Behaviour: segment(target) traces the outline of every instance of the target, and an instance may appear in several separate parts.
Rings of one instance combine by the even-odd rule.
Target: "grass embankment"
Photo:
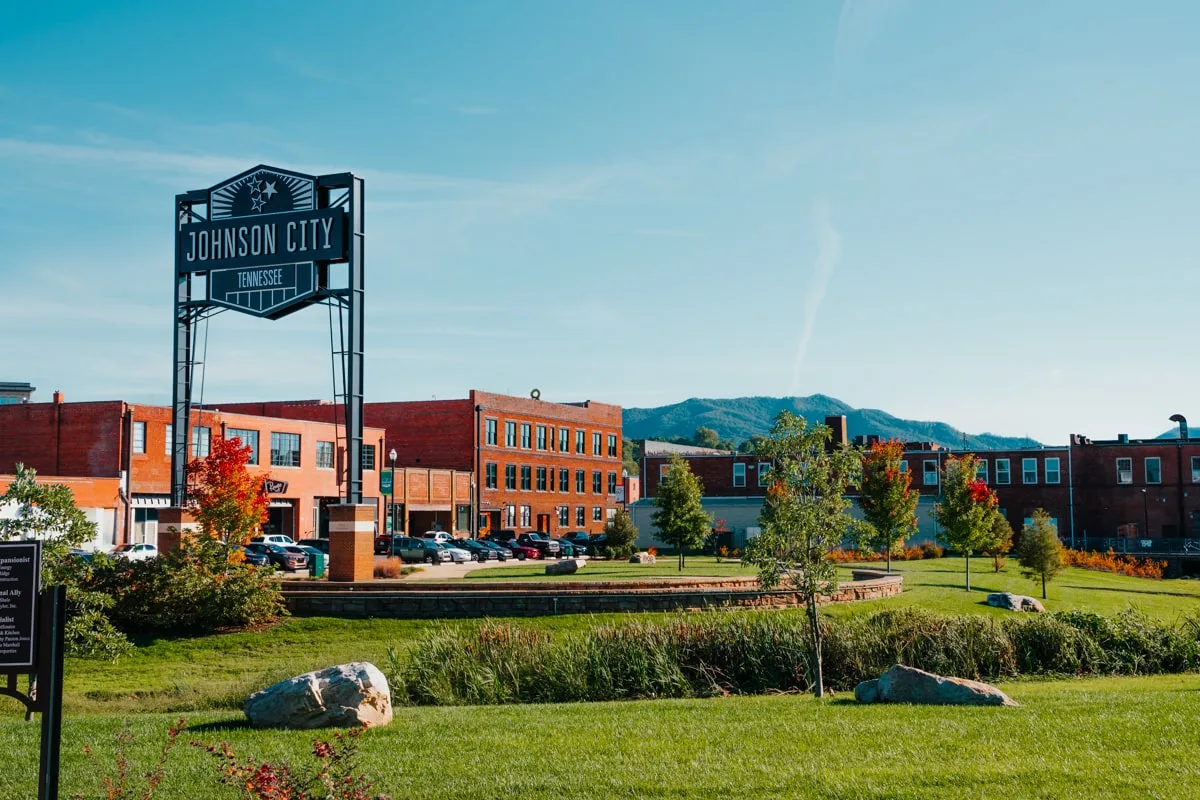
[[[632,797],[709,798],[887,798],[891,800],[958,798],[1160,798],[1173,800],[1200,794],[1200,764],[1194,753],[1200,737],[1200,675],[1025,683],[1002,685],[1022,706],[1018,708],[859,706],[841,696],[822,702],[796,695],[676,701],[456,708],[400,708],[391,727],[369,731],[362,742],[362,768],[395,798],[599,798]],[[161,800],[201,797],[232,800],[239,795],[215,784],[212,757],[185,744],[189,738],[211,743],[230,741],[239,754],[306,765],[313,732],[252,731],[231,712],[193,714],[167,769],[168,780],[154,796]],[[81,753],[86,742],[105,750],[122,724],[119,716],[68,717],[63,733],[63,796],[100,797],[99,778]],[[35,795],[37,748],[34,726],[7,715],[0,722],[0,800],[22,800]],[[151,765],[173,716],[142,714],[129,721],[136,772]]]

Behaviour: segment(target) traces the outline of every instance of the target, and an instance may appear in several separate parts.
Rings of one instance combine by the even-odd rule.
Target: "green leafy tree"
[[[679,571],[685,567],[685,552],[688,547],[701,547],[711,534],[712,517],[702,508],[703,486],[701,480],[691,472],[688,462],[677,455],[671,455],[665,478],[659,482],[655,499],[656,510],[652,516],[653,523],[657,529],[661,540],[678,548],[679,556]]]
[[[1023,527],[1022,536],[1018,552],[1018,558],[1024,577],[1041,580],[1043,600],[1047,597],[1046,586],[1065,566],[1061,542],[1051,517],[1045,510],[1040,508],[1033,511],[1031,522]]]
[[[615,515],[605,523],[604,533],[606,537],[606,545],[612,558],[628,558],[632,553],[639,534],[638,529],[633,523],[628,512],[624,509],[618,509]]]
[[[994,515],[991,529],[986,540],[980,548],[981,553],[992,558],[995,573],[998,573],[1005,565],[1005,556],[1012,550],[1013,531],[1007,519],[997,511]]]
[[[717,448],[721,443],[720,437],[716,431],[708,427],[700,426],[695,431],[693,435],[692,440],[697,446],[713,448]]]
[[[829,595],[837,588],[837,567],[829,554],[849,535],[861,527],[849,514],[852,503],[844,497],[847,491],[857,486],[861,468],[859,451],[844,447],[830,447],[833,432],[824,425],[808,425],[804,419],[786,411],[779,414],[769,436],[756,449],[760,457],[772,463],[769,487],[759,522],[762,532],[748,543],[743,561],[758,567],[760,584],[767,589],[786,583],[805,597],[812,648],[811,670],[815,696],[823,697],[822,636],[818,606],[820,595]]]
[[[934,510],[934,515],[941,528],[938,537],[942,543],[965,556],[966,574],[966,589],[970,591],[970,557],[973,552],[982,551],[988,544],[996,515],[997,497],[985,482],[977,478],[977,458],[971,454],[960,457],[949,456],[942,472],[942,498]]]
[[[862,478],[859,501],[867,523],[866,542],[876,550],[883,549],[887,555],[887,571],[891,571],[892,552],[895,546],[917,530],[916,511],[920,494],[912,487],[910,473],[902,469],[904,445],[898,440],[890,439],[874,443],[862,459]]]
[[[637,476],[640,472],[640,463],[642,448],[640,440],[635,440],[623,439],[622,446],[622,463],[624,471],[631,476]]]

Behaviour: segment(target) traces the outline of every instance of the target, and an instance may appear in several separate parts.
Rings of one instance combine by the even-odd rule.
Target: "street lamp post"
[[[397,451],[393,447],[389,453],[390,468],[392,488],[390,513],[391,517],[391,530],[394,536],[396,532],[396,505],[395,500],[396,496],[395,477],[395,465],[397,458]]]
[[[1170,417],[1170,421],[1178,423],[1179,435],[1177,442],[1177,484],[1176,489],[1178,504],[1178,536],[1185,539],[1188,535],[1186,527],[1186,518],[1184,496],[1184,472],[1183,468],[1184,446],[1189,438],[1189,433],[1186,418],[1181,414],[1176,413]]]
[[[1145,537],[1149,537],[1148,512],[1148,497],[1147,490],[1143,487],[1142,492],[1144,504],[1144,530],[1142,536]]]

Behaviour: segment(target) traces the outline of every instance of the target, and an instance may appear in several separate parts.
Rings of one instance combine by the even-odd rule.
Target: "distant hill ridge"
[[[816,394],[805,397],[746,397],[726,399],[709,399],[693,398],[675,404],[651,408],[624,408],[623,433],[627,439],[690,437],[701,425],[715,430],[722,439],[739,443],[755,435],[766,434],[780,411],[789,410],[811,421],[822,422],[827,415],[846,415],[849,436],[872,435],[909,441],[927,441],[954,448],[999,449],[1041,446],[1039,442],[1027,437],[1009,437],[989,433],[966,434],[943,422],[906,420],[876,409],[856,409],[835,398]]]

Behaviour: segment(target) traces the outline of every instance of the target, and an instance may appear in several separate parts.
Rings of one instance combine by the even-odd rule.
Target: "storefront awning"
[[[169,507],[171,504],[171,498],[169,494],[133,494],[131,502],[132,507],[137,508],[162,507]]]

